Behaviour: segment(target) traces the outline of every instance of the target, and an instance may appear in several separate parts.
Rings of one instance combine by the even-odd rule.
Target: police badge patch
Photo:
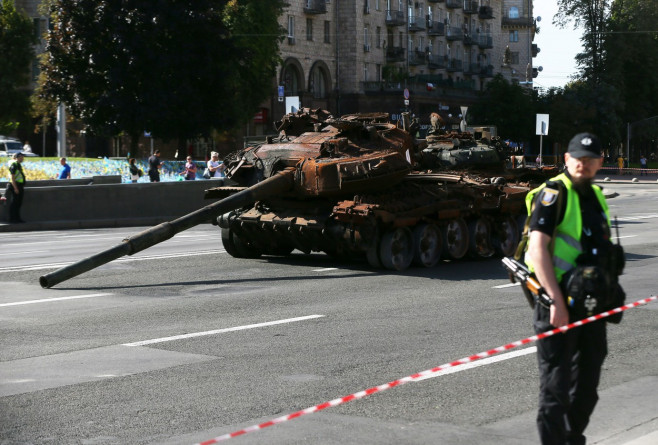
[[[543,206],[549,206],[553,204],[557,201],[557,197],[559,193],[559,191],[558,190],[546,187],[543,190],[540,201]]]

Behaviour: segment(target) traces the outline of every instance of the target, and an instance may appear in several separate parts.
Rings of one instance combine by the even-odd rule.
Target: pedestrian
[[[647,168],[647,160],[643,153],[642,155],[641,153],[640,160],[641,171],[640,174],[641,176],[646,174],[647,175],[648,175]]]
[[[612,244],[608,206],[601,189],[592,182],[595,175],[602,166],[601,143],[592,133],[580,133],[570,141],[565,156],[566,170],[529,193],[526,200],[529,210],[529,235],[525,261],[553,302],[548,307],[536,303],[533,321],[535,332],[539,334],[617,306],[625,298],[617,280],[623,266],[623,249]],[[603,362],[607,354],[606,319],[600,320],[539,340],[537,344],[537,354],[540,377],[540,390],[537,423],[541,444],[585,444],[584,432],[598,399],[597,391]]]
[[[195,163],[193,161],[191,156],[188,156],[186,160],[185,169],[183,173],[182,173],[186,181],[187,180],[194,180],[196,179],[197,167]]]
[[[624,159],[621,154],[620,154],[617,159],[618,169],[618,173],[619,175],[623,174],[624,163]]]
[[[24,191],[26,180],[24,172],[21,165],[24,159],[24,155],[21,153],[14,153],[12,157],[12,161],[9,168],[10,176],[11,174],[10,182],[7,186],[6,193],[6,198],[9,204],[9,223],[24,223],[20,215],[20,211],[24,196]]]
[[[225,176],[224,172],[226,168],[225,164],[219,160],[219,156],[218,152],[213,151],[211,154],[211,158],[207,164],[207,171],[209,175],[209,179],[218,179],[222,181],[222,186]]]
[[[32,153],[32,149],[30,144],[29,141],[25,141],[23,148],[23,152],[26,153]]]
[[[67,164],[67,160],[65,157],[61,157],[60,160],[60,164],[61,166],[58,174],[55,179],[70,179],[71,177],[71,167]]]
[[[153,155],[148,158],[149,169],[148,171],[150,182],[160,182],[160,175],[159,171],[162,167],[162,163],[159,157],[160,155],[160,150],[156,149],[153,154]]]
[[[143,171],[138,167],[137,167],[135,158],[130,158],[129,161],[129,171],[131,178],[131,182],[133,183],[137,183],[140,177],[143,176]]]

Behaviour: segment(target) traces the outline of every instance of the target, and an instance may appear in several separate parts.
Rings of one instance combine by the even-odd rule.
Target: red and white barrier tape
[[[381,385],[377,386],[298,411],[294,413],[279,417],[263,423],[255,425],[202,442],[196,445],[210,445],[281,423],[309,414],[365,397],[372,394],[384,391],[421,378],[426,377],[444,370],[482,359],[492,355],[554,335],[624,311],[628,309],[642,305],[658,299],[658,294],[614,309],[571,323],[567,325],[492,349],[427,370]]]

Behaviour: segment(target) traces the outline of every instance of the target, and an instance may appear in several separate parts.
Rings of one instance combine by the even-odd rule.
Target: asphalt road
[[[38,276],[115,244],[140,229],[108,229],[0,234],[0,444],[189,444],[199,442],[419,372],[532,335],[531,312],[517,287],[510,286],[499,259],[445,263],[431,269],[413,269],[400,273],[371,270],[365,262],[340,263],[322,254],[293,253],[290,258],[234,259],[223,251],[217,228],[204,224],[134,257],[118,260],[46,290],[39,287]],[[537,443],[534,421],[538,387],[535,352],[531,345],[495,356],[499,361],[483,361],[392,389],[234,439],[228,443],[329,444]],[[656,347],[658,302],[627,311],[622,324],[609,327],[609,353],[601,385],[601,399],[589,429],[590,443],[605,444],[656,443],[658,427],[658,351]],[[610,200],[612,214],[619,216],[621,241],[627,252],[627,268],[621,280],[630,301],[656,294],[658,234],[658,186],[642,184],[610,184],[619,196]]]

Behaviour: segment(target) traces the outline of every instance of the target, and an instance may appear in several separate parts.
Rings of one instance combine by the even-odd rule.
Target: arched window
[[[299,95],[300,89],[300,74],[297,68],[293,64],[289,64],[285,66],[282,75],[282,81],[285,88],[285,92],[287,96],[292,96]]]
[[[315,99],[323,99],[327,97],[330,89],[331,82],[328,68],[324,62],[319,61],[315,63],[311,69],[309,80],[309,90]]]

